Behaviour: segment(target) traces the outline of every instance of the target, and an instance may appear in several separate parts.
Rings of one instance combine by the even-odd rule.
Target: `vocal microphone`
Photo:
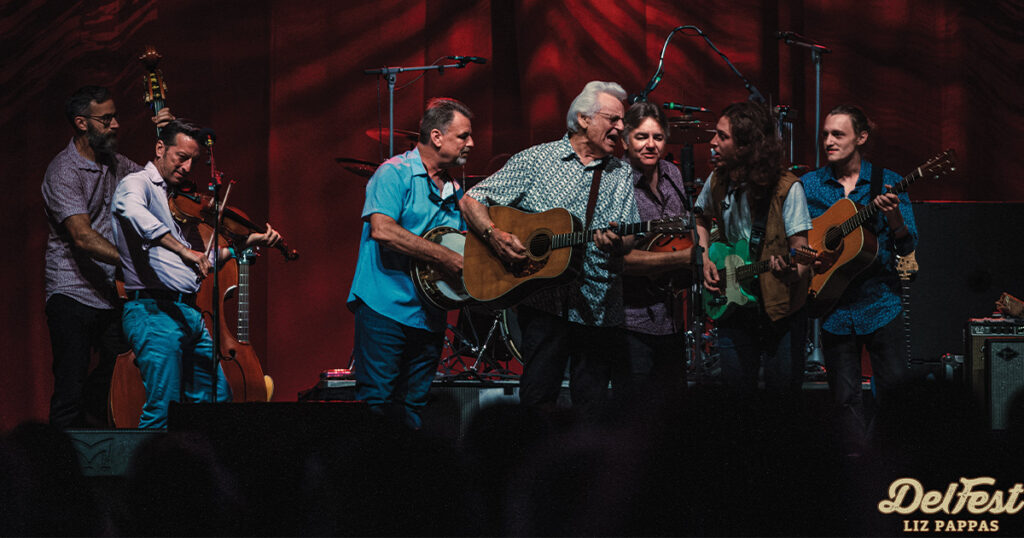
[[[664,109],[671,110],[676,110],[681,111],[685,113],[700,112],[710,112],[710,110],[704,107],[684,105],[673,102],[666,102],[662,105]]]
[[[831,53],[832,50],[811,39],[805,37],[798,33],[790,31],[778,31],[775,38],[784,40],[788,44],[796,44],[806,46],[824,53]]]
[[[448,59],[453,60],[464,63],[471,63],[486,64],[487,59],[483,57],[471,56],[447,56],[444,58]]]

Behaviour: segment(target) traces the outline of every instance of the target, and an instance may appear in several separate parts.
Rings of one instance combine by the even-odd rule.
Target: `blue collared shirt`
[[[409,273],[411,260],[408,256],[387,248],[371,238],[369,218],[372,214],[377,213],[391,217],[399,226],[419,236],[434,228],[444,225],[465,231],[465,225],[456,202],[463,192],[459,190],[443,201],[438,188],[428,175],[417,148],[387,160],[379,167],[367,184],[365,202],[362,214],[363,224],[355,273],[347,303],[351,310],[360,300],[374,311],[406,326],[438,332],[445,328],[446,313],[421,301]]]
[[[891,322],[901,311],[898,276],[896,272],[896,253],[907,254],[916,248],[918,234],[909,197],[906,192],[899,194],[901,215],[910,235],[894,246],[891,232],[881,211],[863,225],[878,238],[878,252],[875,261],[851,282],[837,304],[836,308],[822,319],[822,329],[834,334],[869,334]],[[816,219],[844,196],[844,188],[835,177],[830,165],[805,174],[801,179],[806,193],[811,217]],[[870,203],[870,193],[872,169],[871,163],[862,160],[858,179],[854,189],[848,196],[850,200],[862,206]],[[883,185],[894,185],[903,179],[896,173],[889,170],[883,170]]]

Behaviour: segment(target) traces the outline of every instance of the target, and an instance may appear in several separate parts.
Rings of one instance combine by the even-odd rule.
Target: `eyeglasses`
[[[602,112],[598,112],[595,114],[605,117],[613,126],[623,120],[622,116],[615,115],[611,115],[607,113]]]
[[[86,115],[82,115],[82,117],[87,117],[99,121],[105,128],[110,126],[110,125],[114,120],[118,119],[118,113],[113,113],[111,114],[107,114],[100,116]]]

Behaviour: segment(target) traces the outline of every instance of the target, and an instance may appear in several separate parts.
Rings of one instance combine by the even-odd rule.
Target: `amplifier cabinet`
[[[1024,338],[993,338],[986,341],[985,346],[985,362],[987,371],[986,380],[986,407],[991,419],[991,429],[996,430],[1006,430],[1009,424],[1010,407],[1016,394],[1024,385]]]
[[[977,403],[983,407],[987,405],[986,384],[985,344],[989,339],[1024,338],[1024,320],[1000,318],[974,318],[968,320],[965,330],[965,350],[964,379],[968,387],[974,396]]]

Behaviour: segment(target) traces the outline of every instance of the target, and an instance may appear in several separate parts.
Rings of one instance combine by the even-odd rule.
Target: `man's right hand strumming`
[[[493,227],[492,230],[488,235],[488,241],[489,245],[499,258],[508,263],[525,261],[526,257],[526,249],[518,237],[508,232]]]

